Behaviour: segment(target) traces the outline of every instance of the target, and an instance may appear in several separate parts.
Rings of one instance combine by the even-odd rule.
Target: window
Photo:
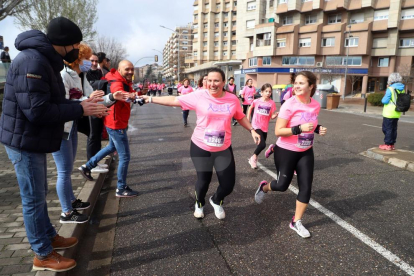
[[[232,36],[235,36],[236,35],[236,31],[232,31]]]
[[[196,62],[195,61],[194,66],[198,66],[198,63]]]
[[[205,23],[204,26],[204,28],[208,28],[208,23]]]
[[[219,32],[215,32],[214,35],[214,37],[219,37]]]
[[[215,28],[218,28],[219,27],[219,23],[215,23]]]
[[[274,5],[274,0],[269,0],[269,7],[273,7]]]
[[[227,46],[228,44],[227,40],[226,42],[225,40],[223,43],[223,46]]]
[[[203,56],[207,56],[207,51],[203,51]]]
[[[232,51],[231,54],[232,56],[236,55],[236,51]]]
[[[236,21],[232,21],[232,25],[235,26],[236,26],[237,21],[236,23]]]
[[[285,16],[284,18],[283,16],[282,23],[284,25],[288,25],[293,24],[293,17],[291,16]]]
[[[353,24],[364,22],[364,14],[362,13],[358,13],[356,14],[352,14],[350,18],[350,23]]]
[[[414,38],[403,38],[405,39],[400,39],[400,46],[401,48],[408,47],[414,47]]]
[[[332,15],[329,15],[328,18],[328,24],[333,24],[340,23],[341,21],[341,14],[336,14]]]
[[[250,45],[250,51],[253,51],[254,49],[254,44],[252,42]]]
[[[218,51],[214,51],[214,56],[218,56]]]
[[[283,39],[277,39],[276,47],[281,48],[286,47],[286,40],[285,38]]]
[[[188,34],[188,30],[183,30],[182,33]]]
[[[414,19],[414,9],[408,9],[404,10],[401,10],[401,20],[412,19]]]
[[[335,43],[335,38],[333,37],[331,38],[322,38],[322,47],[331,47],[335,46],[334,43],[335,45],[334,41]]]
[[[271,57],[270,56],[268,57],[263,57],[263,65],[271,65]]]
[[[203,46],[207,46],[207,42],[203,42]]]
[[[251,29],[255,27],[255,20],[247,20],[246,23],[246,29]]]
[[[218,47],[218,42],[216,42],[218,41],[214,42],[214,47]]]
[[[359,38],[357,37],[351,37],[349,38],[345,38],[345,47],[357,47],[359,43]]]
[[[228,36],[228,32],[223,32],[223,36],[226,37]]]
[[[345,66],[347,63],[347,57],[345,56],[327,56],[326,59],[326,65],[329,66],[336,66],[340,65],[341,66]],[[362,57],[360,56],[351,56],[349,57],[348,58],[348,66],[361,66],[362,62]]]
[[[249,67],[256,66],[257,66],[257,57],[253,57],[255,58],[250,58],[249,61]]]
[[[223,56],[227,56],[227,51],[224,51],[223,54]]]
[[[256,1],[249,1],[251,2],[247,2],[247,11],[255,10],[256,8]]]
[[[389,65],[389,58],[387,57],[385,58],[379,58],[378,61],[378,67],[388,67]]]
[[[205,31],[203,34],[203,37],[207,37],[208,35],[207,31],[206,33]]]
[[[310,2],[314,0],[312,0],[302,0],[302,2]]]
[[[234,10],[232,13],[233,16],[236,16],[237,14],[236,10],[235,12]]]
[[[195,22],[198,18],[198,15],[194,15],[194,20]]]
[[[228,27],[228,23],[226,22],[222,25],[224,25],[224,27]]]
[[[198,10],[198,5],[196,6],[194,6],[194,11]]]
[[[193,56],[198,56],[198,52],[193,52]]]
[[[225,6],[226,9],[229,9],[230,7],[230,3],[226,3]]]
[[[388,38],[375,38],[374,37],[373,42],[372,48],[387,48],[388,40]]]
[[[264,36],[264,46],[270,46],[271,44],[271,33],[269,32],[270,33],[265,33]]]
[[[289,57],[283,57],[282,60],[282,65],[314,65],[315,63],[315,58],[310,56],[293,56]]]
[[[362,63],[362,57],[348,57],[348,66],[360,66]],[[343,57],[343,65],[346,65],[347,63],[347,58],[345,57]]]
[[[188,47],[182,47],[182,50],[188,50]]]
[[[226,19],[228,16],[228,12],[224,12],[223,14]]]
[[[206,3],[205,6],[206,9],[209,9],[209,3]]]
[[[237,45],[237,43],[234,39],[233,41],[232,39],[231,44],[233,46]]]
[[[188,36],[183,36],[183,39],[188,39]]]
[[[314,24],[315,24],[317,19],[316,15],[306,15],[305,18],[305,25]]]
[[[287,0],[279,0],[279,4],[287,3]]]
[[[299,39],[299,47],[310,47],[311,45],[311,38],[302,38],[304,39]]]
[[[220,10],[221,6],[220,8],[220,5],[216,5],[216,9],[219,10]]]
[[[195,24],[193,25],[194,29],[198,29],[198,24]]]
[[[215,16],[215,20],[216,19],[220,17],[220,13],[215,13],[214,18]]]
[[[378,11],[374,11],[374,21],[385,20],[389,19],[388,18],[389,12],[389,10],[376,10]]]
[[[188,41],[182,41],[182,43],[180,44],[187,45],[188,45]]]
[[[237,6],[237,1],[234,1],[234,6]]]
[[[194,39],[197,39],[198,38],[198,34],[194,34]]]
[[[228,71],[233,71],[233,66],[228,66]]]

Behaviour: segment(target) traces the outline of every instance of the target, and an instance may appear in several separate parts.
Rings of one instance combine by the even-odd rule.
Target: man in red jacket
[[[91,170],[97,166],[98,162],[108,155],[116,151],[118,152],[119,160],[117,175],[118,179],[116,193],[116,197],[134,197],[139,194],[128,187],[126,181],[130,158],[129,141],[128,143],[127,131],[131,108],[129,102],[117,101],[110,109],[110,114],[103,121],[109,135],[110,142],[106,147],[102,149],[85,164],[80,167],[79,169],[84,177],[89,180],[93,180],[91,174]],[[111,83],[110,86],[111,93],[122,91],[130,92],[130,98],[135,99],[135,93],[132,87],[132,78],[134,74],[134,66],[130,61],[124,60],[119,63],[118,70],[113,69],[104,77]]]

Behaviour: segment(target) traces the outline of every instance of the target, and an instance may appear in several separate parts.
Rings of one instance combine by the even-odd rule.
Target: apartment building
[[[159,82],[160,80],[159,75],[162,73],[163,67],[161,66],[157,63],[152,63],[154,64],[147,64],[143,66],[134,68],[134,83],[142,82],[145,79],[150,82],[154,81]],[[151,72],[151,75],[147,75],[148,72]],[[148,69],[152,68],[151,69],[151,70]]]
[[[414,0],[238,0],[237,13],[236,58],[242,60],[242,69],[235,72],[236,79],[240,85],[248,78],[252,78],[256,86],[268,82],[272,84],[288,84],[290,74],[304,70],[310,70],[317,74],[319,83],[332,83],[342,95],[345,88],[345,73],[357,80],[353,83],[347,80],[346,93],[357,92],[362,93],[385,90],[388,75],[393,72],[399,72],[403,75],[409,76],[412,72],[414,49]],[[409,84],[409,89],[413,90],[413,84]]]
[[[189,62],[193,62],[194,66],[186,70],[186,73],[192,74],[192,76],[196,81],[212,67],[221,67],[225,72],[228,77],[234,75],[234,70],[239,68],[241,61],[236,59],[236,53],[237,17],[237,9],[238,1],[234,0],[196,0],[193,4],[194,9],[193,16],[193,51],[186,56],[185,60]]]
[[[162,72],[163,76],[168,82],[178,80],[176,81],[186,78],[185,69],[193,66],[193,60],[185,60],[186,55],[192,52],[192,24],[188,25],[179,27],[176,27],[174,31],[169,38],[163,50],[163,68]]]

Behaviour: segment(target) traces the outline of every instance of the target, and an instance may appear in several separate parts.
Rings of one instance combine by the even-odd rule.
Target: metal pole
[[[178,40],[177,38],[178,44],[178,49],[177,54],[178,52],[178,82],[180,82],[180,48],[179,50],[180,45],[179,40],[180,42],[180,35],[179,31],[176,31],[176,32],[178,35]]]
[[[349,31],[347,32],[348,36],[348,42],[347,53],[346,60],[345,77],[345,81],[343,95],[343,99],[345,102],[345,97],[347,82],[347,76],[348,66],[348,62],[350,43],[350,39],[349,41],[350,35],[351,25],[348,25]]]

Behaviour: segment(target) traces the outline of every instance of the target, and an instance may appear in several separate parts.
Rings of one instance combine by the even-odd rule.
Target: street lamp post
[[[345,34],[348,34],[348,39],[347,52],[346,59],[345,76],[345,81],[343,95],[343,100],[345,100],[345,96],[347,84],[347,78],[348,64],[349,60],[348,59],[349,55],[350,41],[349,39],[352,37],[354,37],[350,34],[351,32],[351,25],[349,25],[346,27],[350,30],[346,31],[345,30]],[[345,44],[346,46],[346,43]]]
[[[172,31],[178,35],[178,48],[177,52],[178,56],[178,72],[177,70],[178,78],[178,82],[180,82],[180,48],[179,50],[180,46],[179,40],[180,38],[180,33],[176,30],[174,30],[170,28],[160,25],[160,27],[167,29]]]

